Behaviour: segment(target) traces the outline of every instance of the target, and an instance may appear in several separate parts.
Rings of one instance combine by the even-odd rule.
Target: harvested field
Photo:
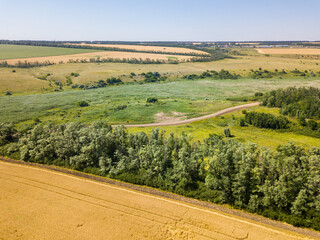
[[[310,55],[320,55],[320,48],[262,48],[257,48],[258,52],[262,54],[285,54],[287,55],[294,54],[303,55],[301,54]]]
[[[71,60],[83,60],[85,59],[89,61],[90,58],[98,58],[96,57],[105,58],[117,58],[122,59],[126,58],[129,59],[134,58],[138,59],[165,60],[171,59],[182,60],[187,60],[193,58],[193,56],[171,55],[160,54],[146,53],[128,52],[106,51],[99,51],[101,52],[96,52],[77,54],[57,56],[36,57],[28,58],[24,58],[10,59],[6,60],[8,64],[15,64],[19,62],[25,62],[23,61],[33,62],[37,62],[35,61],[42,62],[49,61],[54,63],[58,63],[62,61],[65,63]]]
[[[176,47],[156,46],[128,45],[108,44],[87,44],[83,43],[81,44],[71,44],[74,45],[86,46],[99,47],[118,48],[123,49],[127,49],[139,51],[153,51],[165,53],[167,52],[174,53],[180,53],[186,54],[191,53],[200,54],[204,54],[208,55],[208,53],[206,52],[192,49]]]
[[[159,191],[148,189],[149,193],[133,190],[115,185],[99,182],[49,170],[10,163],[0,162],[0,239],[120,239],[214,239],[218,240],[245,239],[257,239],[261,240],[268,239],[286,240],[305,239],[317,239],[318,233],[312,231],[299,229],[271,221],[274,225],[264,223],[202,206],[153,195],[152,191],[160,193]],[[303,233],[315,236],[312,238],[300,234]]]

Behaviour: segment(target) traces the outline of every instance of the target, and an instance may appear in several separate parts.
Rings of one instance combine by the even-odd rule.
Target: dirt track
[[[150,127],[167,126],[171,126],[187,124],[197,121],[208,119],[218,116],[226,114],[232,112],[247,108],[257,106],[261,103],[257,102],[254,102],[256,103],[251,103],[243,105],[241,105],[225,109],[209,115],[207,115],[200,117],[189,119],[178,121],[174,121],[155,123],[145,124],[127,125],[123,125],[126,127]]]
[[[216,239],[220,240],[243,239],[263,240],[268,239],[288,240],[301,239],[319,239],[320,234],[309,230],[300,229],[253,215],[207,203],[148,188],[133,185],[50,166],[40,166],[45,169],[28,166],[23,162],[16,164],[0,161],[0,239],[97,239]]]

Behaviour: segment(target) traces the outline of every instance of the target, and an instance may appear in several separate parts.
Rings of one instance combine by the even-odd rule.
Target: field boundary
[[[136,185],[115,180],[104,177],[98,176],[93,175],[73,170],[55,166],[49,165],[44,165],[30,162],[26,162],[12,159],[4,157],[0,157],[0,161],[14,164],[18,164],[23,165],[45,169],[61,173],[95,181],[133,190],[138,192],[160,197],[185,203],[190,204],[204,208],[210,209],[224,213],[232,215],[245,219],[257,222],[263,226],[264,225],[304,235],[313,238],[320,239],[320,232],[313,231],[308,229],[298,228],[288,224],[268,219],[261,216],[234,209],[208,202],[198,200],[181,196],[173,193],[163,191],[149,187],[145,186]]]

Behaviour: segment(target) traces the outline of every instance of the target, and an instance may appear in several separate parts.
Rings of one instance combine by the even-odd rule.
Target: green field
[[[90,122],[101,119],[110,123],[147,123],[156,121],[155,114],[162,112],[169,115],[173,112],[179,112],[189,118],[212,113],[217,110],[231,106],[238,103],[225,101],[227,98],[234,97],[250,96],[259,90],[263,92],[281,87],[294,86],[311,86],[320,87],[320,80],[301,79],[264,80],[242,79],[236,80],[200,80],[196,81],[186,80],[179,80],[171,82],[144,84],[131,84],[88,90],[70,90],[62,92],[15,96],[0,96],[0,105],[3,106],[0,110],[0,122],[11,121],[18,122],[30,120],[34,117],[39,117],[45,122],[50,121],[57,122],[77,121]],[[146,104],[146,97],[157,97],[160,103],[154,104]],[[85,100],[91,105],[88,107],[78,107],[77,102],[81,100]],[[115,110],[117,107],[126,105],[125,110]]]
[[[54,56],[64,55],[75,54],[93,52],[97,52],[97,50],[87,49],[78,49],[68,48],[48,47],[34,46],[16,45],[0,44],[0,60],[10,59],[23,58],[39,57]]]

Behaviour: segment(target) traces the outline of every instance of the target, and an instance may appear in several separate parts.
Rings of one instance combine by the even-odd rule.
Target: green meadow
[[[9,121],[18,122],[29,120],[35,117],[41,118],[45,121],[76,121],[91,122],[100,119],[114,124],[133,123],[147,123],[155,121],[154,114],[161,112],[166,113],[177,112],[182,113],[189,118],[212,113],[220,107],[220,109],[242,103],[230,102],[225,101],[229,98],[234,97],[234,98],[253,95],[257,91],[263,92],[281,87],[294,86],[320,86],[320,80],[294,79],[270,80],[237,79],[239,80],[202,80],[194,81],[182,80],[170,82],[143,84],[135,83],[88,90],[69,90],[61,92],[14,96],[0,96],[0,105],[3,106],[0,110],[0,121],[5,122]],[[159,99],[159,103],[151,104],[146,104],[146,98],[155,97]],[[78,107],[77,102],[81,100],[88,101],[89,107]],[[123,107],[121,110],[117,109]]]
[[[75,54],[93,52],[97,52],[97,50],[87,49],[62,48],[54,47],[31,46],[21,45],[20,45],[0,44],[0,60],[10,59],[23,58],[39,57],[54,56],[64,55]]]

